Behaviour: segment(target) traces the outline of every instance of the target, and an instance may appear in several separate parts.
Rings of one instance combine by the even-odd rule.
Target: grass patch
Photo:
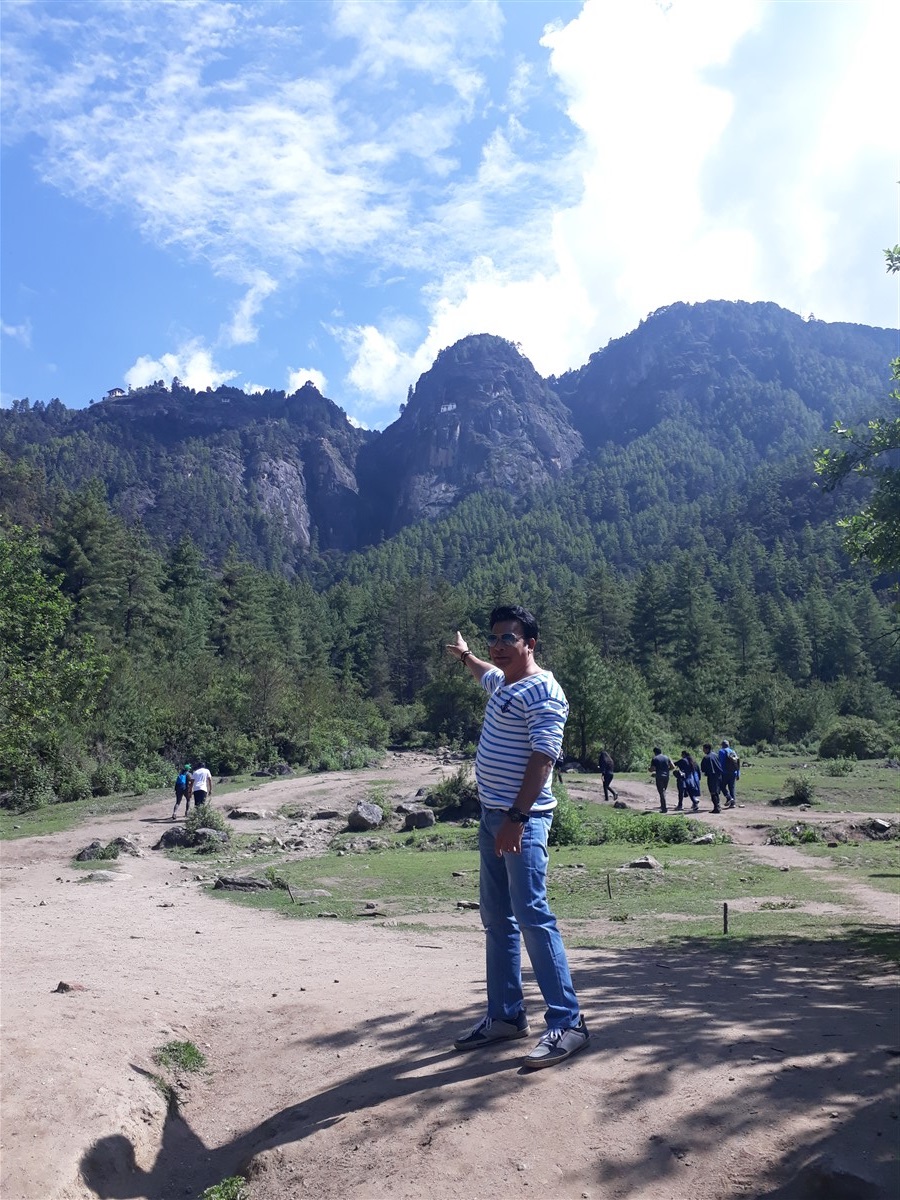
[[[853,763],[850,772],[840,775],[832,774],[833,762],[811,759],[763,757],[752,759],[750,765],[742,768],[737,787],[738,802],[761,804],[773,804],[789,795],[785,783],[785,770],[804,778],[813,789],[815,810],[827,812],[850,811],[900,814],[900,772],[871,762]]]
[[[249,1194],[246,1180],[239,1176],[231,1176],[208,1188],[201,1194],[200,1200],[249,1200]]]
[[[206,1058],[196,1045],[189,1041],[172,1041],[156,1049],[153,1054],[153,1060],[157,1065],[170,1069],[176,1069],[190,1073],[197,1073],[205,1069],[207,1062]]]
[[[610,922],[634,941],[652,940],[673,928],[673,916],[687,918],[698,931],[708,933],[719,928],[722,902],[740,898],[790,902],[799,908],[811,900],[839,905],[847,901],[841,890],[812,874],[798,871],[786,873],[748,858],[738,847],[722,844],[698,847],[608,844],[553,849],[547,891],[555,912],[562,920]],[[478,900],[478,859],[476,851],[447,850],[438,854],[417,852],[411,847],[400,847],[394,854],[328,856],[279,865],[279,874],[289,881],[298,904],[282,891],[251,894],[216,892],[210,894],[255,908],[273,909],[297,918],[314,918],[326,912],[347,920],[408,916],[431,913],[455,914],[457,902]],[[753,928],[763,932],[779,932],[789,926],[781,909],[735,915],[736,922],[753,917]],[[621,869],[643,850],[650,850],[663,866],[662,870]],[[797,925],[798,913],[789,918]]]
[[[847,876],[891,894],[900,895],[900,840],[882,841],[845,842],[835,848],[820,845],[804,846],[804,851],[815,857],[828,859],[833,869],[847,872]]]

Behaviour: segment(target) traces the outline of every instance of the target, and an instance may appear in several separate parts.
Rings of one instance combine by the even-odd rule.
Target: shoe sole
[[[542,1069],[565,1061],[585,1048],[588,1043],[589,1038],[580,1046],[563,1054],[544,1057],[539,1059],[532,1059],[527,1057],[522,1060],[522,1065],[531,1070]]]
[[[524,1029],[513,1034],[475,1041],[458,1042],[454,1042],[454,1049],[461,1051],[466,1051],[476,1049],[481,1049],[493,1045],[501,1045],[507,1042],[519,1040],[530,1035],[530,1028],[526,1027]]]

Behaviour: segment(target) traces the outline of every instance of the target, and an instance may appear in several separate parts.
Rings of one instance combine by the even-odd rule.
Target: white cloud
[[[830,320],[847,319],[847,292],[876,294],[861,280],[878,276],[881,245],[891,242],[896,221],[884,218],[895,204],[896,147],[892,75],[878,66],[878,44],[889,44],[898,18],[881,5],[817,6],[808,20],[781,21],[781,11],[755,0],[696,0],[664,6],[648,0],[588,0],[576,21],[546,31],[543,40],[578,138],[570,148],[543,161],[516,157],[521,140],[512,124],[487,137],[477,174],[450,187],[439,215],[440,230],[457,249],[469,241],[470,259],[454,254],[422,291],[429,315],[427,333],[417,339],[395,338],[384,320],[344,331],[352,386],[386,404],[400,402],[408,380],[430,365],[436,350],[469,333],[492,332],[517,341],[542,374],[557,373],[578,365],[612,336],[624,334],[654,309],[673,302],[713,299],[771,300]],[[508,188],[517,197],[524,180],[531,191],[550,190],[549,203],[532,205],[517,222],[502,223],[507,207],[492,211]],[[874,164],[880,159],[885,190],[877,202],[871,197]],[[863,251],[859,216],[876,243]],[[882,215],[881,242],[874,233],[876,211]]]
[[[255,322],[266,298],[278,289],[278,284],[266,272],[258,272],[245,295],[235,309],[231,323],[227,330],[227,340],[234,345],[254,343],[258,336],[258,329]]]
[[[214,364],[210,350],[197,338],[182,345],[176,352],[165,353],[156,359],[141,355],[125,373],[124,378],[126,385],[134,388],[146,386],[161,378],[168,385],[176,376],[184,386],[200,391],[229,382],[236,377],[237,371],[223,370]]]
[[[30,320],[26,320],[22,323],[17,325],[12,325],[0,319],[0,333],[20,343],[25,349],[31,349],[32,329]]]
[[[287,390],[289,394],[301,389],[306,382],[312,382],[316,388],[322,395],[326,395],[327,379],[322,372],[313,368],[300,368],[296,369],[289,369],[288,375]]]

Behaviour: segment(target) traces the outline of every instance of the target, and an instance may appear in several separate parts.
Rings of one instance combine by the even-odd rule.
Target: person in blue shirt
[[[481,809],[479,836],[480,870],[480,911],[486,937],[487,1011],[483,1019],[453,1042],[457,1050],[471,1050],[526,1037],[529,1033],[521,971],[521,943],[524,939],[536,981],[545,1001],[546,1031],[522,1062],[529,1069],[545,1068],[569,1057],[587,1045],[589,1035],[573,985],[562,938],[547,899],[548,837],[556,800],[551,790],[552,770],[559,757],[568,705],[564,692],[551,673],[541,668],[534,659],[539,630],[536,619],[519,605],[497,607],[490,616],[489,661],[474,656],[460,632],[446,650],[462,664],[488,695],[476,759],[476,778]]]
[[[735,784],[740,775],[740,759],[727,740],[723,740],[718,755],[722,773],[722,791],[725,796],[724,808],[733,809],[736,803],[735,790]]]

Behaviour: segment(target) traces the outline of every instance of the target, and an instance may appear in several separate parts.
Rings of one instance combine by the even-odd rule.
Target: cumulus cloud
[[[139,357],[133,365],[125,372],[124,379],[127,385],[134,388],[146,386],[161,378],[168,385],[176,376],[184,386],[200,391],[232,381],[237,376],[237,371],[220,369],[214,362],[211,351],[198,339],[193,339],[180,347],[177,351],[165,353],[156,359],[146,355]]]
[[[322,372],[313,368],[300,368],[296,369],[289,369],[287,387],[288,393],[292,393],[303,387],[306,382],[312,382],[316,388],[322,395],[326,395],[327,379]]]

